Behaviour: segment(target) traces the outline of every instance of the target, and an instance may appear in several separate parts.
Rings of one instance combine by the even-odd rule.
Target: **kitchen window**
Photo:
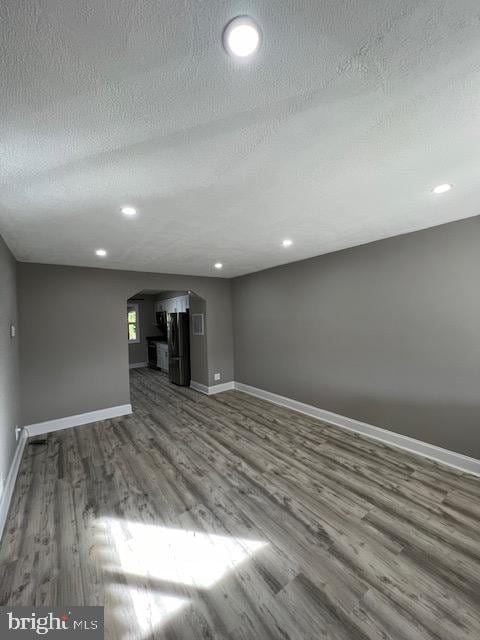
[[[127,315],[128,337],[128,343],[140,343],[139,318],[139,309],[138,304],[130,304],[130,302],[127,306]]]

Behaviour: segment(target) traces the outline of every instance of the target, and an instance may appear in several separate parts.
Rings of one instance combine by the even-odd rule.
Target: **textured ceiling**
[[[238,1],[160,0],[2,0],[0,7],[0,231],[19,260],[189,274],[232,276],[477,214],[480,195],[477,152],[480,133],[480,8],[477,1],[327,0]],[[236,64],[221,48],[221,33],[225,24],[237,14],[250,14],[260,22],[264,37],[261,51],[251,63]],[[444,196],[431,195],[431,187],[444,182],[453,182],[456,189]],[[137,219],[126,219],[118,212],[122,204],[132,204],[140,209]],[[100,261],[93,253],[98,246],[108,249],[109,257]],[[286,236],[295,241],[288,251],[279,245]],[[211,267],[219,259],[225,266],[221,274]]]

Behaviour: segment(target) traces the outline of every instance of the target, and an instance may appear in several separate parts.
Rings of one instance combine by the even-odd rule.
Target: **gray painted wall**
[[[232,287],[235,334],[235,379],[239,381],[480,459],[480,221],[477,217],[283,266],[235,279]]]
[[[170,275],[25,263],[18,263],[18,287],[20,327],[22,337],[20,353],[21,389],[23,395],[22,421],[24,425],[113,406],[129,403],[128,343],[125,337],[125,312],[126,300],[143,290],[191,290],[205,299],[208,318],[207,353],[209,370],[202,372],[201,384],[214,385],[213,374],[218,370],[222,376],[221,382],[233,380],[233,349],[230,281],[225,279]]]
[[[126,333],[125,337],[128,345],[129,363],[132,364],[147,362],[148,360],[147,344],[146,337],[151,336],[158,335],[159,331],[155,324],[154,309],[155,296],[141,294],[136,296],[137,300],[133,300],[134,304],[138,304],[139,314],[140,343],[128,343],[128,338]]]
[[[3,492],[4,485],[8,474],[15,450],[15,427],[18,422],[18,402],[19,396],[18,365],[19,361],[18,350],[18,337],[11,339],[10,334],[10,324],[17,326],[16,266],[16,262],[0,235],[0,499]]]
[[[191,366],[191,380],[205,384],[202,380],[202,372],[208,364],[207,348],[206,304],[203,299],[195,295],[189,295],[189,305],[190,319],[193,314],[204,314],[204,326],[205,336],[193,335],[193,324],[190,320],[190,343]]]

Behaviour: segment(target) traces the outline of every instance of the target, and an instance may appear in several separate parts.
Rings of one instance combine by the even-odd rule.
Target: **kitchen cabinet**
[[[157,367],[163,371],[168,372],[169,368],[168,345],[165,343],[157,343]]]
[[[188,310],[189,306],[189,296],[182,296],[178,298],[177,299],[177,312],[184,312]]]
[[[189,308],[189,297],[190,296],[186,295],[155,302],[155,312],[163,311],[167,313],[186,312]]]

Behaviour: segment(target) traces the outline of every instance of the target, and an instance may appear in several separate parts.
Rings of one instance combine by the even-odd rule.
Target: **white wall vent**
[[[204,335],[204,314],[192,314],[192,319],[193,335]]]

